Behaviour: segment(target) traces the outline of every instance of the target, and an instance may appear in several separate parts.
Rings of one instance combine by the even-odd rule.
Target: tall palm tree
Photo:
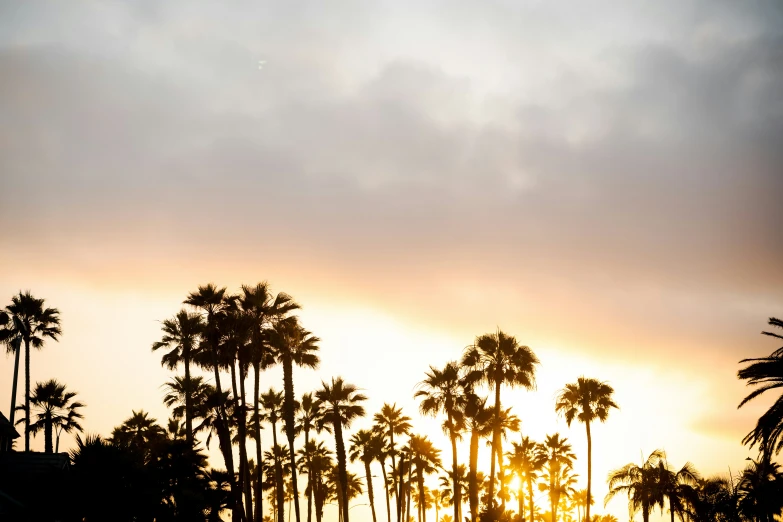
[[[178,421],[186,416],[186,402],[190,396],[191,415],[193,421],[203,419],[204,410],[203,406],[211,394],[215,393],[215,388],[205,382],[202,376],[192,376],[189,380],[182,376],[176,376],[172,379],[163,385],[165,392],[163,399],[164,404],[168,407],[172,409],[172,418]],[[187,439],[187,430],[185,429],[185,436]],[[194,434],[198,430],[194,429]]]
[[[14,415],[19,357],[19,338],[24,346],[25,358],[25,400],[24,404],[25,420],[25,451],[29,452],[30,437],[30,347],[42,349],[46,338],[57,341],[61,333],[59,311],[55,308],[44,308],[45,300],[36,298],[28,291],[13,296],[11,304],[7,305],[0,315],[0,324],[6,325],[0,333],[0,342],[6,343],[9,349],[16,347],[14,378],[12,389],[12,402],[9,422],[14,423]]]
[[[215,398],[224,397],[220,377],[220,370],[225,365],[221,363],[220,344],[220,334],[218,324],[218,318],[224,313],[229,305],[225,287],[219,288],[210,283],[199,286],[196,291],[189,294],[184,303],[194,307],[204,313],[205,325],[202,342],[205,349],[199,348],[201,358],[199,364],[214,371],[216,393]],[[240,522],[243,513],[242,498],[242,493],[235,478],[233,452],[231,440],[230,425],[225,403],[220,403],[218,407],[219,422],[215,423],[222,453],[231,485],[232,497],[234,501],[232,508],[232,522]]]
[[[165,349],[170,350],[162,357],[161,364],[172,370],[176,368],[179,363],[183,363],[185,371],[185,378],[183,384],[187,386],[192,383],[190,370],[193,353],[197,347],[204,329],[204,323],[202,317],[198,314],[189,312],[181,309],[174,318],[164,320],[162,324],[163,338],[152,345],[152,350]],[[185,388],[185,424],[187,439],[192,445],[193,442],[193,420],[192,391]]]
[[[383,439],[377,434],[370,430],[359,430],[350,438],[349,461],[359,460],[364,464],[368,498],[371,510],[373,522],[377,522],[372,483],[372,477],[370,467],[371,463],[376,460],[383,447]]]
[[[507,454],[509,460],[509,464],[517,474],[521,483],[527,485],[528,511],[532,522],[535,511],[533,492],[533,484],[538,478],[540,472],[546,462],[546,455],[541,447],[541,445],[527,437],[523,437],[520,443],[512,443],[512,451]],[[524,517],[524,508],[521,499],[521,495],[519,495],[520,502],[519,507],[520,516]]]
[[[319,432],[328,428],[323,421],[323,413],[320,403],[315,400],[312,393],[306,393],[302,395],[296,414],[296,431],[304,434],[305,448],[309,445],[311,431]],[[311,522],[313,497],[313,488],[308,486],[307,491],[308,504],[307,515],[307,522]],[[306,453],[305,458],[309,458],[310,453]],[[308,475],[308,484],[312,477]]]
[[[425,374],[426,378],[420,383],[414,397],[421,400],[420,411],[423,415],[430,415],[434,416],[442,412],[446,414],[446,421],[443,426],[450,439],[452,452],[452,475],[455,481],[452,486],[454,501],[454,520],[461,521],[461,489],[458,481],[458,473],[457,440],[461,438],[460,431],[464,426],[464,412],[471,390],[464,386],[460,374],[460,366],[455,360],[447,364],[441,371],[430,365],[430,371]]]
[[[662,496],[668,500],[671,518],[671,522],[675,521],[675,514],[679,516],[682,522],[685,522],[686,515],[691,511],[688,505],[695,496],[695,487],[700,479],[699,474],[691,463],[687,462],[681,469],[675,472],[669,469],[668,464],[665,459],[659,461],[657,466],[658,476],[658,488]]]
[[[265,393],[260,395],[260,402],[264,409],[266,420],[272,425],[273,439],[273,447],[278,447],[276,424],[282,419],[283,401],[284,403],[283,392],[278,392],[271,388]],[[284,522],[284,508],[283,469],[282,465],[278,459],[274,459],[275,484],[275,488],[277,512],[277,522]]]
[[[56,432],[57,444],[57,451],[59,451],[59,436],[61,432],[69,433],[73,431],[83,432],[79,422],[83,417],[79,410],[85,406],[82,402],[74,401],[77,392],[67,391],[65,385],[52,379],[45,382],[38,382],[30,398],[31,409],[36,415],[36,421],[30,424],[30,432],[34,435],[40,431],[44,431],[45,453],[54,453],[53,436]]]
[[[250,358],[254,373],[253,418],[255,436],[256,458],[260,463],[262,456],[260,432],[259,398],[260,394],[260,372],[270,367],[276,362],[268,343],[268,331],[279,320],[300,307],[289,294],[281,292],[274,296],[268,283],[264,281],[254,287],[243,285],[239,303],[241,308],[251,319]],[[263,483],[262,470],[263,466],[256,466],[256,496],[259,500],[259,507],[254,514],[256,522],[261,522],[263,517],[261,485]]]
[[[567,384],[558,394],[555,408],[556,412],[564,416],[569,427],[575,418],[585,424],[587,439],[587,492],[588,498],[585,509],[585,519],[590,522],[590,507],[592,499],[591,493],[592,461],[592,451],[591,422],[598,420],[604,423],[608,417],[611,408],[618,408],[612,397],[614,389],[606,383],[592,378],[579,377],[576,383]]]
[[[512,388],[519,386],[529,389],[535,388],[535,366],[539,364],[539,360],[530,348],[519,344],[517,340],[498,329],[496,333],[479,336],[472,345],[467,348],[463,356],[462,365],[469,369],[468,377],[474,382],[484,383],[493,388],[495,397],[494,410],[495,416],[499,416],[501,407],[501,386],[506,385]],[[494,487],[496,464],[496,460],[501,461],[503,456],[499,449],[500,432],[497,427],[493,430],[492,441],[492,457],[490,467],[489,498],[490,502],[494,502]]]
[[[395,435],[400,436],[409,432],[411,428],[411,418],[402,413],[402,409],[393,404],[384,403],[380,411],[374,415],[374,424],[379,431],[382,432],[388,441],[388,450],[391,458],[393,471],[397,471],[396,456],[396,449],[394,441]],[[397,498],[396,507],[397,522],[401,522],[402,500],[399,494],[395,494]],[[396,481],[393,477],[392,484],[396,491]]]
[[[330,452],[322,442],[317,442],[311,440],[302,448],[299,451],[301,465],[304,465],[308,476],[308,482],[307,491],[308,495],[312,497],[314,501],[315,514],[316,522],[321,522],[322,518],[324,504],[329,495],[325,488],[326,488],[325,478],[328,471],[334,467]]]
[[[568,479],[572,476],[571,471],[575,457],[570,444],[568,444],[566,438],[560,438],[560,434],[556,433],[553,435],[547,435],[545,441],[540,448],[545,457],[545,467],[546,475],[542,490],[548,491],[550,498],[552,518],[553,522],[557,522],[557,509],[561,495],[566,492],[566,488],[568,485]]]
[[[348,485],[348,476],[346,464],[346,454],[343,436],[343,427],[349,427],[352,421],[365,415],[365,409],[359,404],[368,398],[361,394],[356,386],[344,382],[341,377],[332,378],[331,383],[322,382],[322,388],[316,392],[316,398],[323,404],[326,411],[326,415],[332,425],[336,447],[339,483],[341,487],[342,503],[342,522],[349,522],[348,504],[349,498]]]
[[[392,486],[389,481],[390,477],[386,469],[386,461],[391,455],[390,449],[385,437],[385,433],[376,426],[373,426],[373,431],[381,441],[381,447],[376,456],[376,459],[381,466],[384,486],[384,495],[386,504],[387,518],[387,522],[391,522],[390,496],[392,493]]]
[[[466,405],[465,411],[466,429],[470,432],[469,467],[468,479],[469,485],[469,504],[471,515],[471,522],[477,522],[479,507],[479,492],[481,481],[479,480],[478,463],[479,439],[491,436],[493,429],[491,421],[493,414],[493,410],[486,406],[486,399],[471,394]]]
[[[417,490],[419,497],[418,503],[419,507],[418,518],[419,522],[426,522],[426,513],[425,488],[424,481],[425,477],[442,467],[440,457],[440,450],[434,447],[431,441],[425,436],[415,435],[411,435],[408,445],[411,457],[411,463],[415,470],[417,481]]]
[[[498,451],[502,452],[503,448],[502,441],[507,438],[507,432],[519,432],[520,428],[520,420],[515,414],[511,413],[511,408],[501,409],[499,416],[492,415],[490,421],[493,431],[498,430],[500,434],[498,441]],[[499,495],[501,499],[501,512],[505,512],[505,503],[510,497],[506,489],[506,481],[504,473],[503,459],[499,459],[500,464],[498,473],[500,489]]]
[[[132,416],[125,421],[119,426],[114,428],[110,441],[119,446],[128,448],[139,453],[144,458],[145,462],[149,457],[153,445],[166,437],[166,431],[158,424],[156,419],[150,417],[148,413],[143,410],[136,411],[132,409]]]
[[[271,343],[276,361],[283,367],[284,394],[283,414],[286,434],[289,444],[290,458],[292,473],[293,500],[296,522],[301,522],[300,515],[299,496],[295,460],[295,451],[294,442],[296,434],[295,425],[295,418],[296,402],[294,393],[293,372],[294,365],[313,369],[317,369],[320,362],[317,352],[320,339],[300,326],[296,317],[290,317],[284,320],[279,321],[273,330]]]
[[[750,363],[738,371],[738,377],[746,381],[748,386],[759,386],[741,401],[738,408],[767,391],[783,387],[783,346],[774,351],[767,357],[742,359],[740,363]],[[783,392],[759,419],[756,426],[743,440],[743,444],[748,444],[752,447],[757,444],[764,455],[764,460],[769,461],[772,455],[780,452],[783,447]],[[769,319],[769,325],[778,328],[783,328],[783,321],[774,317]],[[776,332],[765,332],[761,334],[778,339],[783,339],[783,335]]]
[[[633,513],[642,510],[643,522],[649,522],[649,513],[656,505],[663,506],[663,497],[659,483],[659,477],[658,466],[660,462],[665,462],[665,453],[660,450],[654,450],[641,466],[631,463],[611,472],[608,478],[609,491],[605,498],[605,504],[618,493],[627,493],[629,500],[629,510]]]

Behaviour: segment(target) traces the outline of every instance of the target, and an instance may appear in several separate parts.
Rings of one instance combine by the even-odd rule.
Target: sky
[[[265,279],[303,304],[302,323],[321,338],[321,369],[296,372],[298,392],[312,389],[336,374],[366,390],[368,413],[395,401],[449,454],[436,420],[420,420],[412,394],[428,367],[457,359],[477,335],[502,329],[533,349],[541,360],[535,391],[503,391],[528,435],[539,439],[558,430],[574,445],[584,486],[586,444],[582,425],[569,426],[553,412],[556,391],[582,374],[610,382],[620,409],[594,431],[594,511],[629,519],[624,498],[602,507],[606,473],[662,447],[675,467],[689,460],[705,475],[740,470],[751,453],[739,443],[768,403],[736,407],[747,391],[736,378],[739,359],[767,354],[778,347],[759,335],[769,316],[783,314],[783,205],[783,8],[778,2],[705,0],[554,2],[532,0],[284,2],[86,1],[0,2],[0,302],[27,288],[61,311],[63,338],[32,354],[32,381],[56,377],[78,392],[86,407],[86,431],[105,434],[141,407],[165,422],[162,384],[171,377],[149,348],[160,336],[160,321],[177,313],[187,293],[210,281],[236,291]],[[0,393],[10,392],[13,360],[0,358]],[[282,387],[279,373],[271,371],[264,386]],[[351,511],[369,521],[366,506]]]

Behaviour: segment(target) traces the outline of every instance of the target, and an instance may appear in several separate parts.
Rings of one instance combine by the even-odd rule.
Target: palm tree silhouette
[[[475,395],[471,394],[465,408],[466,429],[471,432],[469,455],[469,470],[468,474],[469,490],[469,504],[471,515],[471,522],[477,522],[479,507],[479,490],[481,482],[478,476],[478,460],[479,440],[491,435],[493,431],[491,421],[493,410],[486,406],[486,398],[481,398]]]
[[[438,469],[442,467],[440,457],[440,450],[434,447],[431,441],[425,436],[415,435],[411,435],[408,445],[411,461],[411,465],[416,469],[417,487],[419,498],[418,503],[419,507],[418,518],[419,522],[426,522],[426,508],[424,478]]]
[[[223,393],[220,377],[221,362],[220,345],[220,334],[217,320],[226,310],[230,303],[226,298],[226,288],[217,288],[214,284],[210,283],[198,287],[197,291],[190,293],[183,303],[195,307],[205,315],[205,324],[203,346],[199,348],[200,356],[199,364],[206,368],[214,371],[216,393],[215,398],[227,397]],[[220,442],[220,446],[231,485],[232,497],[234,501],[232,508],[232,522],[240,522],[243,510],[242,505],[242,495],[235,478],[233,454],[229,426],[225,403],[218,404],[218,413],[221,421],[214,423]]]
[[[669,469],[665,458],[659,461],[657,465],[658,478],[657,478],[659,491],[662,496],[668,500],[670,510],[671,522],[674,522],[676,513],[683,522],[687,514],[691,511],[686,504],[690,503],[695,494],[694,489],[700,478],[699,474],[693,465],[689,461],[679,470],[675,472]]]
[[[152,346],[153,351],[160,349],[170,349],[162,358],[161,364],[169,369],[173,370],[182,362],[185,370],[185,377],[181,384],[186,386],[184,390],[185,406],[185,424],[187,439],[192,445],[193,441],[193,420],[192,391],[187,386],[192,384],[190,368],[193,354],[197,347],[204,329],[204,323],[202,318],[199,314],[191,313],[186,310],[182,310],[173,318],[162,321],[162,330],[164,335],[160,341],[155,342]]]
[[[654,450],[641,466],[631,463],[611,472],[608,478],[609,491],[605,498],[605,504],[618,493],[626,493],[629,498],[629,510],[633,513],[642,510],[643,522],[649,522],[649,515],[652,508],[656,505],[663,506],[663,498],[659,484],[658,463],[665,461],[665,453],[661,450]]]
[[[520,488],[527,485],[528,509],[532,519],[532,514],[535,513],[533,490],[533,484],[538,478],[538,474],[542,469],[546,461],[546,457],[539,444],[527,437],[523,437],[520,443],[512,442],[512,451],[506,454],[509,460],[509,464],[520,479]],[[522,495],[518,495],[520,517],[524,520],[524,506]]]
[[[500,416],[501,398],[500,390],[502,385],[507,385],[511,387],[521,386],[527,389],[535,389],[535,366],[539,364],[539,360],[530,348],[519,344],[515,338],[506,334],[498,329],[496,333],[483,335],[477,338],[474,344],[467,348],[463,356],[462,364],[469,369],[469,380],[478,383],[484,383],[494,388],[495,401],[494,406],[494,416]],[[500,434],[496,426],[492,436],[492,456],[490,465],[489,500],[494,503],[494,486],[496,465],[496,460],[501,461],[504,455],[498,450]]]
[[[293,372],[294,365],[313,369],[317,369],[320,361],[317,355],[319,339],[300,326],[296,317],[291,317],[279,321],[272,331],[272,339],[271,344],[276,361],[283,366],[284,395],[283,412],[286,434],[289,444],[290,457],[292,473],[293,500],[296,522],[300,522],[299,496],[296,472],[294,443],[296,434],[295,425],[295,418],[296,402],[294,393]]]
[[[751,464],[747,466],[741,475],[737,485],[738,503],[739,512],[748,520],[752,520],[756,522],[772,522],[776,515],[780,514],[783,509],[783,474],[778,463],[762,460],[757,462],[751,459]]]
[[[25,400],[24,404],[25,420],[25,451],[29,452],[30,438],[30,347],[42,349],[46,338],[56,341],[61,334],[59,311],[55,308],[44,308],[45,300],[36,298],[27,290],[12,297],[12,301],[0,314],[0,325],[5,325],[0,334],[0,342],[6,343],[9,349],[15,352],[15,365],[12,389],[12,399],[10,416],[10,422],[14,424],[15,401],[18,373],[19,357],[19,340],[24,344],[25,358]]]
[[[365,470],[365,478],[367,487],[367,491],[373,522],[377,522],[374,499],[374,494],[372,484],[372,477],[370,467],[372,462],[376,460],[383,447],[383,439],[376,433],[371,430],[358,430],[350,439],[349,459],[352,462],[359,460],[363,463]]]
[[[276,322],[292,311],[300,308],[290,295],[282,292],[273,296],[269,285],[265,280],[254,287],[243,285],[239,303],[243,312],[251,318],[250,354],[249,354],[254,373],[253,420],[255,433],[256,459],[260,462],[262,458],[260,431],[259,399],[260,391],[260,373],[275,363],[274,357],[268,343],[269,329],[273,327]],[[256,496],[259,506],[255,513],[255,522],[261,522],[263,517],[263,497],[260,488],[263,481],[262,472],[262,466],[256,466]]]
[[[374,415],[374,424],[378,430],[384,434],[388,441],[388,449],[392,462],[393,477],[392,484],[395,491],[397,490],[397,483],[394,477],[397,471],[396,456],[396,449],[394,441],[395,435],[400,436],[409,432],[411,428],[411,418],[402,413],[402,409],[393,404],[384,403],[380,411]],[[402,500],[400,494],[396,494],[397,499],[396,506],[397,522],[401,522]]]
[[[333,463],[330,452],[325,446],[323,442],[310,440],[299,450],[300,460],[300,466],[304,466],[308,475],[308,481],[307,492],[308,496],[312,497],[314,502],[316,522],[322,522],[323,507],[329,495],[326,489],[325,477],[328,471],[333,467]]]
[[[566,438],[561,439],[559,434],[547,435],[540,449],[545,458],[545,482],[540,485],[540,490],[549,492],[552,518],[553,522],[557,522],[558,506],[561,495],[565,493],[568,486],[574,459],[576,458]]]
[[[738,377],[747,381],[746,385],[753,386],[759,385],[756,389],[743,399],[738,408],[769,390],[783,387],[783,346],[774,351],[767,357],[742,359],[740,363],[750,363],[738,371]],[[780,452],[783,447],[783,392],[759,419],[755,428],[745,436],[742,442],[752,447],[758,443],[765,460],[769,461],[772,455]],[[783,328],[783,321],[774,317],[769,319],[769,325],[778,328]],[[765,331],[761,334],[778,339],[783,339],[783,335],[778,333]]]
[[[315,400],[312,393],[306,393],[302,395],[296,414],[296,431],[304,434],[305,443],[305,447],[308,447],[310,442],[310,434],[312,431],[319,432],[325,429],[328,430],[328,426],[323,422],[323,413],[320,403]],[[308,504],[307,515],[307,522],[311,522],[313,495],[313,488],[308,486],[307,491]],[[305,454],[305,458],[311,458],[309,452]],[[312,477],[308,476],[308,485]]]
[[[579,377],[576,383],[567,384],[560,392],[556,400],[555,412],[564,416],[569,427],[575,418],[585,424],[587,439],[587,493],[588,499],[585,505],[585,519],[590,522],[590,506],[592,502],[591,490],[592,462],[592,440],[590,426],[593,421],[598,420],[605,423],[611,408],[618,408],[612,398],[613,388],[604,382],[591,378]]]
[[[283,392],[278,392],[271,388],[265,393],[260,395],[260,402],[264,409],[266,420],[271,424],[273,432],[273,447],[278,447],[276,425],[282,419],[283,400]],[[284,522],[284,506],[283,471],[281,463],[278,459],[274,459],[275,484],[275,488],[277,512],[277,522]]]
[[[81,432],[82,428],[79,422],[83,417],[79,410],[86,406],[82,403],[73,400],[77,392],[67,391],[65,385],[51,378],[49,381],[37,383],[30,400],[32,411],[36,416],[36,421],[30,424],[30,433],[34,435],[43,429],[45,445],[45,453],[54,453],[53,438],[56,433],[56,451],[59,451],[59,437],[61,432],[69,433],[73,431]],[[25,409],[21,405],[19,409]]]
[[[460,432],[464,427],[464,411],[471,391],[469,386],[465,387],[460,375],[460,366],[455,360],[447,364],[442,371],[430,366],[430,371],[426,373],[426,378],[420,383],[414,397],[421,400],[420,411],[423,415],[430,415],[435,416],[441,412],[446,413],[446,421],[443,426],[451,441],[452,457],[452,475],[455,481],[452,485],[452,489],[454,497],[454,520],[462,520],[461,513],[461,488],[457,481],[458,475],[457,440],[461,438]]]
[[[502,441],[507,438],[507,432],[519,432],[520,428],[520,421],[518,417],[510,412],[512,408],[500,409],[499,416],[492,415],[490,422],[493,432],[496,430],[501,434],[498,440],[498,451],[502,453],[503,448]],[[500,465],[498,474],[500,489],[499,495],[501,499],[501,512],[505,512],[505,503],[510,497],[505,488],[506,484],[504,473],[503,459],[499,459]]]
[[[129,448],[142,456],[144,461],[147,461],[151,453],[153,444],[166,437],[166,431],[158,424],[156,419],[150,417],[148,413],[143,410],[136,411],[132,409],[132,416],[112,431],[111,442],[121,447]]]
[[[349,500],[348,477],[346,462],[346,454],[343,436],[343,427],[349,427],[352,421],[359,417],[364,416],[366,410],[359,404],[367,399],[364,395],[360,394],[357,387],[351,384],[345,383],[341,377],[332,378],[331,383],[322,382],[322,388],[316,392],[316,398],[323,403],[326,413],[326,418],[331,422],[335,439],[339,484],[341,488],[340,493],[342,497],[342,522],[349,522],[348,505]]]

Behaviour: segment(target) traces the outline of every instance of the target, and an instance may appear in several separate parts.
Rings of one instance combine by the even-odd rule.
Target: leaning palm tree
[[[591,422],[598,420],[605,423],[611,408],[619,408],[612,398],[613,388],[604,382],[591,378],[579,377],[576,383],[567,384],[560,392],[556,400],[555,411],[564,416],[569,427],[575,418],[585,424],[587,439],[587,495],[588,499],[585,505],[585,519],[590,522],[590,506],[592,502],[591,490],[592,462],[592,449]]]
[[[468,370],[468,376],[471,381],[479,383],[484,383],[494,389],[494,413],[496,417],[500,415],[501,403],[501,386],[506,385],[512,388],[519,386],[529,389],[535,388],[535,367],[540,361],[529,347],[519,344],[517,340],[498,329],[496,333],[479,336],[473,345],[468,347],[463,356],[462,363]],[[494,486],[496,467],[496,460],[501,461],[503,456],[499,449],[500,432],[497,427],[493,430],[492,439],[492,456],[490,466],[489,496],[490,502],[494,502]]]
[[[380,411],[374,415],[374,424],[377,430],[383,433],[388,443],[388,452],[392,462],[392,487],[397,491],[397,482],[394,478],[397,470],[396,457],[397,452],[394,441],[394,437],[408,433],[411,428],[411,418],[402,413],[402,409],[393,404],[384,403]],[[402,504],[401,496],[397,494],[397,503],[396,508],[397,522],[401,522]]]
[[[783,346],[774,351],[767,357],[743,359],[740,363],[750,363],[738,371],[738,377],[747,381],[747,385],[752,386],[759,385],[756,389],[743,399],[738,408],[767,391],[783,387]],[[743,444],[749,444],[751,448],[758,443],[765,461],[769,461],[772,455],[780,452],[783,447],[783,392],[764,414],[759,419],[756,426],[743,440]],[[769,319],[769,325],[778,328],[783,328],[783,321],[774,317]],[[778,339],[783,339],[783,335],[778,333],[765,331],[761,334]]]
[[[51,378],[49,381],[37,383],[30,400],[31,407],[36,416],[36,421],[30,424],[30,432],[34,435],[40,431],[44,431],[45,453],[59,452],[59,437],[61,432],[83,431],[79,422],[83,417],[79,410],[85,406],[82,402],[74,401],[77,392],[67,391],[65,385]],[[56,450],[53,446],[53,437],[56,433]]]
[[[348,503],[349,499],[347,466],[346,465],[346,454],[343,436],[343,427],[349,427],[352,421],[365,415],[365,409],[359,404],[367,399],[356,386],[344,382],[341,377],[332,378],[331,383],[322,382],[322,388],[316,392],[316,397],[324,406],[326,417],[332,425],[335,440],[338,470],[338,476],[342,501],[342,522],[349,522]]]
[[[452,476],[455,481],[452,486],[454,505],[454,520],[462,520],[461,513],[461,488],[457,481],[459,465],[457,455],[457,440],[461,438],[460,432],[464,425],[464,412],[471,391],[469,387],[464,387],[460,374],[460,367],[457,362],[451,361],[441,371],[430,365],[430,371],[426,373],[426,377],[419,385],[414,397],[421,400],[420,411],[423,415],[430,415],[435,416],[442,411],[446,416],[446,421],[443,426],[450,439],[452,452]]]
[[[634,513],[641,510],[643,522],[649,522],[649,516],[651,511],[656,505],[663,506],[663,497],[659,482],[658,464],[665,461],[665,453],[660,450],[654,450],[641,466],[631,463],[611,472],[608,478],[609,491],[605,498],[605,506],[617,493],[627,493],[629,500],[629,512]]]
[[[302,327],[294,316],[279,321],[271,333],[271,344],[275,359],[283,368],[284,393],[283,414],[286,435],[289,443],[290,458],[292,473],[293,500],[296,522],[301,522],[300,515],[299,496],[295,460],[295,451],[294,442],[296,434],[295,423],[296,402],[294,393],[293,374],[293,366],[317,369],[320,362],[317,352],[320,339]]]
[[[42,349],[46,338],[56,341],[61,334],[59,311],[55,308],[44,308],[44,299],[35,298],[28,290],[12,297],[12,301],[0,314],[0,325],[5,325],[0,334],[0,342],[6,343],[9,349],[15,350],[15,364],[10,417],[10,422],[14,424],[14,415],[20,344],[24,344],[25,360],[25,400],[24,404],[25,422],[25,452],[29,451],[30,441],[30,347]]]
[[[183,384],[187,386],[191,384],[191,368],[192,356],[197,347],[204,329],[204,323],[201,315],[182,310],[173,318],[162,321],[163,338],[152,345],[152,350],[168,349],[160,363],[173,371],[182,362],[185,372]],[[186,387],[184,396],[185,400],[185,425],[187,440],[193,444],[193,418],[192,391]]]
[[[383,439],[376,433],[370,430],[358,430],[350,439],[349,459],[352,462],[359,460],[363,463],[365,470],[365,476],[368,498],[372,516],[373,522],[377,522],[374,499],[374,495],[372,483],[372,477],[370,468],[371,464],[378,456],[383,449]]]
[[[214,371],[216,393],[214,397],[224,397],[220,376],[220,369],[225,366],[221,360],[220,347],[220,332],[218,328],[218,318],[225,313],[228,303],[225,287],[219,288],[212,284],[198,286],[197,291],[190,293],[184,302],[200,311],[204,315],[205,323],[202,342],[199,348],[200,356],[199,364],[203,367]],[[218,406],[217,414],[220,418],[219,422],[214,423],[220,443],[220,448],[225,462],[227,475],[231,484],[232,497],[234,501],[232,507],[232,522],[240,522],[244,510],[242,504],[242,493],[236,480],[230,430],[231,425],[226,410],[226,402],[220,402]]]

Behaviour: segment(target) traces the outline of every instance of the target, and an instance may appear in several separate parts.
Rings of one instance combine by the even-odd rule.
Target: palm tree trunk
[[[16,400],[20,357],[21,351],[21,343],[17,340],[14,359],[15,359],[14,366],[14,370],[12,386],[11,404],[10,413],[9,412],[11,426],[14,426],[16,406]],[[9,452],[11,450],[12,442],[9,438],[8,447]]]
[[[585,423],[587,438],[587,457],[588,465],[587,488],[587,497],[585,513],[586,522],[590,522],[590,515],[591,493],[592,459],[591,455],[592,443],[590,427],[590,423],[588,419]],[[672,522],[674,521],[672,515]]]
[[[497,452],[499,459],[498,458],[499,472],[499,479],[501,502],[501,508],[502,512],[505,512],[506,503],[505,498],[506,493],[504,479],[504,467],[502,457],[503,453],[502,448],[502,435],[498,440],[498,448]]]
[[[273,433],[273,452],[275,476],[275,490],[277,521],[280,522],[284,522],[284,486],[283,482],[282,469],[277,453],[277,448],[278,446],[276,434],[276,423],[272,423]]]
[[[492,454],[490,472],[489,493],[488,495],[490,506],[494,506],[494,484],[496,469],[495,457],[497,453],[499,434],[499,425],[498,420],[500,416],[500,378],[496,378],[495,383],[495,397],[493,431],[491,449],[492,447]],[[499,454],[498,459],[503,458]]]
[[[25,402],[25,452],[30,452],[30,407],[29,403],[30,391],[30,353],[29,349],[30,339],[25,338]]]
[[[397,472],[397,476],[392,475],[393,488],[395,492],[396,500],[396,518],[397,522],[401,522],[402,520],[401,516],[402,504],[401,497],[402,491],[402,487],[397,485],[396,481],[402,482],[400,474],[402,466],[402,462],[398,471],[396,464],[393,433],[393,429],[390,429],[390,451],[392,462],[392,470]],[[405,457],[401,457],[402,460]]]
[[[383,477],[384,485],[384,494],[386,502],[387,518],[387,522],[391,522],[390,503],[390,496],[388,479],[385,467],[385,459],[380,461],[382,468]]]
[[[406,459],[404,454],[401,456],[400,463],[396,478],[397,484],[395,491],[397,503],[397,512],[396,514],[398,522],[402,520],[402,512],[404,505],[404,482],[403,478],[404,476]]]
[[[377,520],[374,502],[374,497],[370,467],[370,461],[364,461],[366,477],[368,496],[371,509],[372,517],[373,522],[377,522]]]
[[[535,515],[534,506],[533,489],[532,482],[532,478],[530,474],[526,473],[526,480],[528,488],[528,494],[529,512],[530,522],[534,522],[534,513]]]
[[[53,444],[52,423],[51,412],[47,411],[45,412],[44,423],[45,449],[45,453],[49,454],[53,453]]]
[[[454,514],[454,522],[461,522],[461,490],[459,482],[457,449],[456,442],[456,434],[453,428],[453,420],[450,410],[448,416],[449,427],[452,450],[452,460],[453,464],[452,469],[453,477],[453,492]],[[437,519],[436,522],[440,522]]]
[[[407,501],[406,516],[408,520],[411,516],[410,517],[411,504],[411,498],[412,486],[411,482],[412,474],[412,465],[409,465],[408,470],[407,493]]]
[[[187,440],[190,446],[193,446],[193,432],[192,419],[193,415],[192,406],[192,392],[190,368],[190,355],[189,350],[186,350],[184,354],[185,380],[185,412],[186,432]]]
[[[518,491],[518,506],[519,522],[524,522],[525,519],[524,514],[524,506],[523,489],[523,485],[520,477],[520,483]]]
[[[477,431],[473,430],[471,433],[469,463],[469,473],[468,477],[469,483],[469,504],[471,515],[471,522],[477,522],[478,518],[478,508],[479,500],[477,478],[477,466],[478,456],[479,436]]]
[[[262,522],[263,518],[263,493],[262,488],[263,476],[261,432],[259,405],[260,385],[260,363],[256,360],[253,365],[254,371],[254,398],[253,402],[255,439],[256,453],[256,477],[255,500],[256,503],[254,515],[255,515],[254,522]]]
[[[307,495],[308,499],[307,512],[307,522],[311,522],[312,507],[313,497],[313,489],[314,485],[312,479],[312,459],[309,451],[306,455],[308,468],[308,491]],[[307,451],[309,447],[309,430],[306,426],[304,430],[305,444],[305,451]]]
[[[341,490],[341,495],[343,500],[342,505],[343,522],[349,522],[348,503],[348,494],[347,489],[348,483],[345,448],[343,439],[342,426],[338,408],[335,406],[333,413],[333,422],[337,452],[338,474]]]
[[[245,385],[245,376],[246,372],[241,372],[239,377],[240,393],[241,401],[237,401],[240,406],[239,413],[240,457],[244,466],[243,477],[243,482],[245,497],[245,502],[246,520],[249,522],[253,520],[253,499],[252,486],[249,467],[249,460],[247,450],[247,415]]]
[[[671,522],[675,522],[675,510],[672,502],[673,498],[673,494],[670,494],[669,499],[670,508]]]
[[[291,475],[293,495],[293,500],[296,522],[301,522],[300,516],[299,495],[298,490],[297,469],[295,459],[295,421],[294,417],[295,413],[294,388],[292,373],[292,362],[290,357],[286,357],[283,362],[284,392],[284,405],[285,427],[287,437],[289,444],[289,450],[291,466]]]
[[[423,472],[421,467],[419,464],[417,472],[418,478],[419,500],[419,506],[420,522],[426,522],[426,508],[424,486],[424,481]]]

